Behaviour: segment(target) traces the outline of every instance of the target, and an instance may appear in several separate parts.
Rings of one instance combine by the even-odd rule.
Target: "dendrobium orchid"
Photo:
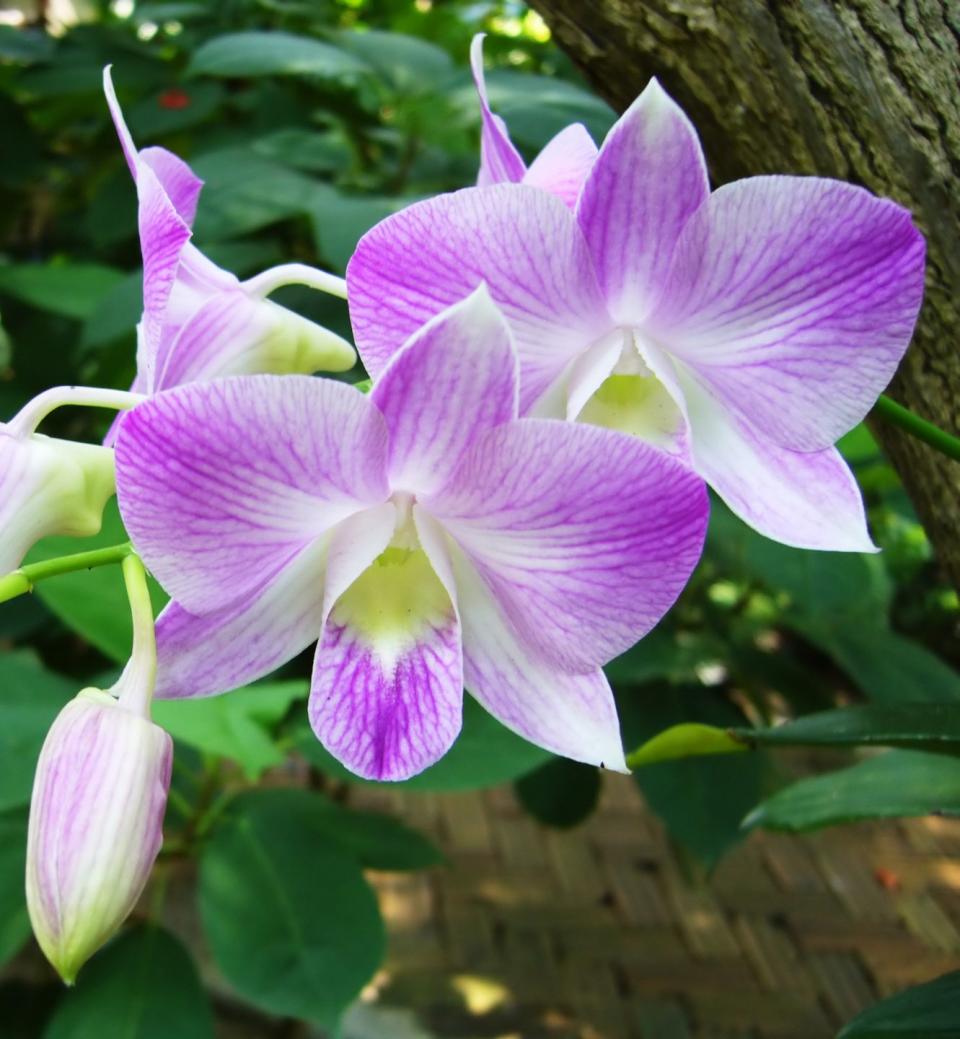
[[[637,439],[609,430],[552,420],[518,419],[518,367],[509,329],[483,286],[417,330],[380,373],[369,397],[344,384],[295,376],[246,376],[181,387],[147,400],[126,417],[117,446],[118,499],[126,527],[144,560],[175,600],[158,619],[159,696],[174,698],[218,693],[265,675],[318,639],[308,715],[318,737],[348,768],[367,778],[401,780],[429,766],[449,748],[460,730],[463,684],[492,714],[524,737],[562,755],[624,770],[615,705],[600,666],[646,633],[672,604],[698,561],[708,507],[702,482],[688,469]]]
[[[477,184],[483,186],[501,183],[522,183],[545,190],[555,195],[571,208],[575,205],[585,178],[597,156],[597,148],[583,124],[572,124],[555,135],[544,147],[528,168],[511,140],[504,121],[491,110],[486,87],[483,62],[483,34],[476,34],[471,44],[471,67],[480,103],[482,123],[481,138],[481,162]]]
[[[357,348],[375,380],[416,327],[484,281],[511,325],[521,363],[521,413],[575,418],[632,432],[691,465],[741,518],[763,534],[792,546],[821,549],[872,551],[858,487],[833,443],[865,416],[893,374],[908,345],[922,297],[925,243],[905,210],[856,186],[819,178],[768,176],[745,179],[711,192],[697,133],[679,108],[654,80],[609,133],[571,211],[548,193],[520,183],[468,189],[415,204],[382,222],[361,240],[346,274]],[[494,120],[486,120],[486,155],[493,155]]]
[[[133,389],[145,393],[231,373],[345,371],[356,362],[353,347],[341,337],[264,297],[282,284],[305,283],[342,296],[342,280],[300,264],[282,265],[244,282],[214,264],[191,243],[191,230],[202,182],[184,161],[160,146],[136,150],[115,95],[108,66],[104,71],[104,91],[121,144],[137,189],[139,233],[144,266],[144,310],[138,334],[137,374]]]

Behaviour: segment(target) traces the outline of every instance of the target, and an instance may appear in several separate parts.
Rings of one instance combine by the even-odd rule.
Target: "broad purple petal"
[[[610,326],[585,242],[569,210],[551,194],[523,185],[501,185],[468,189],[415,204],[380,223],[362,238],[347,270],[351,316],[359,352],[369,372],[376,380],[399,347],[431,317],[469,295],[483,282],[509,322],[521,365],[521,413],[525,413],[572,359]]]
[[[578,123],[570,125],[559,132],[548,142],[531,164],[521,181],[525,184],[545,190],[557,196],[571,209],[575,208],[583,184],[598,154],[598,149],[584,126]]]
[[[745,417],[765,437],[793,450],[812,451],[829,446],[864,417],[892,376],[907,347],[922,298],[925,244],[906,210],[853,185],[817,178],[757,177],[720,188],[688,224],[677,247],[667,289],[647,329],[670,352],[693,367],[715,396]]]
[[[577,218],[590,247],[609,310],[619,324],[637,323],[645,317],[661,291],[680,232],[692,213],[706,200],[709,190],[706,166],[695,129],[678,105],[666,94],[655,79],[610,130],[587,177],[577,205]]]
[[[309,708],[311,724],[325,747],[350,769],[367,779],[403,780],[430,766],[449,749],[461,728],[463,684],[460,629],[455,607],[421,549],[389,548],[338,597],[326,621],[316,655]]]
[[[876,550],[868,532],[862,499],[855,477],[835,447],[815,452],[795,452],[778,446],[712,394],[710,386],[678,365],[677,372],[685,399],[694,467],[742,520],[762,534],[782,543],[799,548],[842,551],[870,552]]]
[[[382,373],[370,396],[385,418],[390,436],[389,472],[392,486],[416,493],[431,493],[445,482],[469,446],[482,431],[516,418],[518,405],[518,365],[507,324],[483,286],[471,296],[439,314],[413,336]]]
[[[309,546],[277,573],[269,575],[242,599],[222,609],[199,616],[191,613],[175,602],[169,603],[157,620],[158,673],[156,695],[163,699],[181,699],[214,695],[235,689],[266,676],[316,641],[322,627],[324,568],[328,537]]]
[[[307,545],[343,519],[387,498],[386,469],[387,432],[380,413],[363,395],[343,384],[297,376],[252,375],[182,387],[151,398],[132,412],[121,427],[117,448],[118,497],[124,521],[138,552],[169,593],[188,610],[202,612],[221,608],[250,594],[267,574],[276,573]]]
[[[597,667],[581,673],[571,673],[548,664],[521,640],[493,594],[462,552],[454,547],[452,555],[463,633],[464,679],[468,691],[499,721],[531,742],[569,758],[618,771],[627,771],[613,696],[603,672]]]
[[[535,648],[541,657],[558,668],[586,672],[630,647],[659,621],[685,585],[701,553],[709,507],[703,482],[687,468],[634,437],[581,424],[529,419],[496,428],[480,438],[443,491],[421,502],[464,551],[500,607],[518,642]]]
[[[518,182],[523,178],[526,168],[524,161],[511,141],[505,124],[501,118],[492,113],[487,95],[483,62],[483,44],[484,34],[476,34],[471,43],[471,68],[480,104],[482,121],[481,140],[481,163],[477,182],[480,187],[503,182]]]

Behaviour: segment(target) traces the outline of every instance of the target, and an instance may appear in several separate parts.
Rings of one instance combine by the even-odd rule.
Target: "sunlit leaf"
[[[188,74],[235,78],[271,75],[301,75],[331,78],[361,74],[368,71],[366,64],[339,48],[310,37],[298,36],[283,32],[265,32],[251,31],[227,34],[208,40],[195,51],[188,67]]]

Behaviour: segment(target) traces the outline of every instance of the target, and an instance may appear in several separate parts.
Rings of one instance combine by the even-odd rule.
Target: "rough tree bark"
[[[586,0],[531,0],[567,51],[601,94],[622,111],[654,74],[686,110],[701,133],[715,184],[758,173],[813,173],[858,182],[909,207],[928,239],[927,293],[917,336],[889,392],[906,406],[960,435],[960,4],[955,0]],[[960,588],[960,466],[895,429],[878,421],[873,427],[903,479],[949,577]]]

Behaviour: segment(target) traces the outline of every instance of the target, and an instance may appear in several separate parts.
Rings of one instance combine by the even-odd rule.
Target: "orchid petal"
[[[695,372],[675,366],[684,395],[694,467],[739,517],[760,533],[786,545],[808,549],[863,552],[877,551],[868,532],[862,499],[855,477],[835,447],[815,452],[794,452],[776,445],[712,393],[710,385],[699,379]]]
[[[299,376],[254,375],[186,386],[159,395],[138,406],[122,424],[117,449],[118,497],[124,522],[140,555],[170,594],[187,609],[199,613],[221,608],[250,594],[266,574],[276,573],[307,545],[343,519],[387,498],[386,469],[387,432],[381,416],[370,402],[350,386]]]
[[[829,446],[864,417],[893,374],[908,345],[922,296],[924,243],[905,209],[853,185],[818,178],[756,177],[720,188],[690,221],[679,241],[666,291],[647,329],[668,351],[691,366],[713,395],[741,414],[762,435],[792,450],[813,451]]]
[[[156,631],[158,664],[156,696],[165,699],[195,698],[226,692],[266,676],[316,641],[322,626],[324,563],[329,539],[328,535],[307,547],[278,572],[270,575],[243,598],[222,609],[200,615],[191,614],[178,602],[170,602],[158,618]]]
[[[611,129],[587,177],[577,205],[577,218],[588,242],[611,314],[618,324],[635,324],[645,317],[661,291],[675,245],[686,220],[703,204],[709,193],[707,171],[696,131],[684,113],[654,79]]]
[[[617,771],[626,771],[615,703],[608,682],[599,667],[577,675],[550,665],[517,638],[516,632],[487,585],[461,551],[453,547],[452,556],[463,631],[464,678],[468,691],[499,721],[529,741],[563,756]]]
[[[519,182],[523,177],[527,167],[511,140],[503,120],[491,112],[486,88],[483,61],[483,33],[473,36],[470,53],[472,74],[480,102],[482,122],[481,143],[481,163],[477,184],[483,186],[504,182]]]
[[[390,435],[390,479],[393,487],[428,494],[444,483],[479,432],[517,417],[518,388],[517,361],[507,324],[482,285],[472,296],[440,313],[416,333],[393,359],[372,389],[371,399],[384,416]]]
[[[675,601],[700,557],[709,508],[703,482],[685,467],[636,438],[586,425],[527,419],[491,429],[477,440],[445,489],[421,502],[458,544],[487,585],[520,642],[536,649],[542,659],[558,668],[585,672],[625,650],[651,629]]]
[[[229,292],[222,291],[208,298],[179,329],[165,353],[155,379],[155,389],[212,379],[220,376],[263,372],[309,374],[321,369],[336,371],[350,370],[357,358],[351,344],[338,335],[271,301],[253,298],[238,288]]]
[[[580,123],[570,125],[559,132],[547,143],[532,163],[522,179],[523,183],[549,192],[557,196],[571,209],[575,208],[582,186],[598,154],[598,149],[585,127]]]
[[[73,536],[91,536],[100,530],[103,508],[114,492],[113,452],[104,447],[55,439],[37,434],[22,438],[5,433],[0,423],[0,577],[17,568],[30,548],[43,537],[54,534]]]
[[[555,197],[529,186],[505,184],[492,187],[467,189],[414,204],[377,225],[361,239],[347,271],[351,315],[357,345],[366,368],[376,380],[402,344],[430,318],[486,283],[493,299],[509,322],[521,365],[521,414],[526,412],[576,355],[610,327],[586,245],[569,210]]]
[[[450,748],[461,728],[463,679],[459,622],[451,600],[421,548],[389,547],[339,596],[326,622],[316,654],[309,711],[312,726],[325,747],[354,772],[368,779],[403,780],[431,765]]]

